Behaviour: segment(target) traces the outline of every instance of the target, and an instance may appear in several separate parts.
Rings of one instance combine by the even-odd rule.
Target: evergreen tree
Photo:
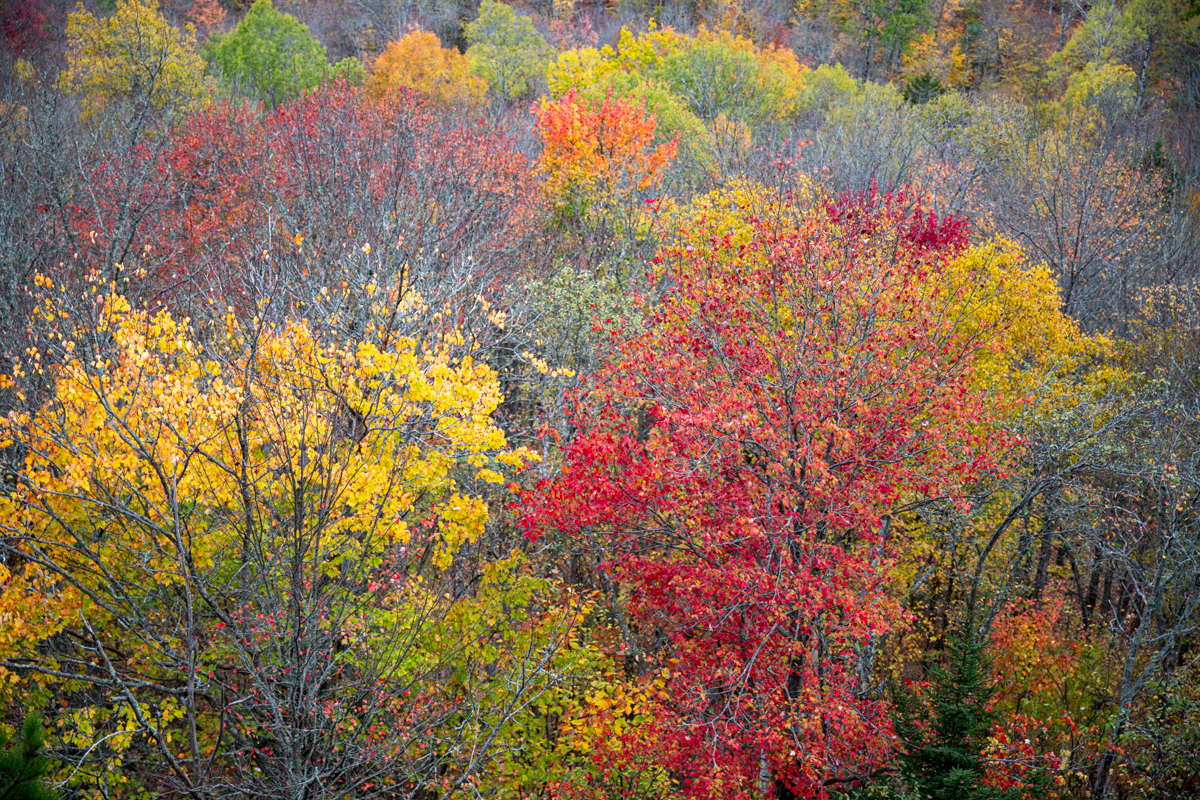
[[[52,764],[43,752],[46,738],[39,715],[29,715],[23,724],[20,741],[11,749],[6,749],[0,756],[0,800],[55,800],[58,794],[43,785],[43,780],[52,772]],[[7,737],[0,733],[0,748],[6,748],[8,743]]]
[[[946,93],[946,88],[940,80],[929,72],[925,72],[910,78],[903,87],[902,93],[906,101],[914,105],[921,105],[936,99]]]
[[[928,719],[923,719],[913,699],[898,691],[896,699],[897,715],[895,726],[908,751],[901,758],[901,768],[910,786],[919,796],[928,800],[1016,800],[1022,791],[998,789],[981,784],[985,771],[983,752],[997,714],[989,709],[996,692],[990,680],[990,664],[984,652],[984,643],[976,641],[971,626],[950,641],[943,663],[931,669],[931,699]]]

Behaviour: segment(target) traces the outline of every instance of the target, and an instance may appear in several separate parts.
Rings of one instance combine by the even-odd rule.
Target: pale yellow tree
[[[193,107],[208,94],[204,60],[196,52],[196,29],[190,25],[182,29],[171,26],[161,12],[158,0],[117,0],[116,11],[109,16],[100,18],[80,6],[68,16],[67,37],[68,41],[67,68],[61,75],[60,86],[64,91],[81,93],[86,115],[94,115],[114,100],[126,100],[161,111]]]

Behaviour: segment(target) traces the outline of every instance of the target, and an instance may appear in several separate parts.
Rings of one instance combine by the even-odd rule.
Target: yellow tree
[[[365,85],[367,92],[378,98],[398,88],[414,89],[441,102],[468,109],[479,107],[485,98],[488,86],[486,79],[471,74],[469,60],[455,49],[442,47],[435,34],[423,31],[411,31],[399,40],[389,44],[376,60]]]
[[[522,460],[490,418],[500,399],[496,374],[484,364],[453,356],[457,337],[426,347],[399,337],[384,345],[330,341],[304,322],[239,324],[232,313],[206,347],[185,320],[134,310],[123,298],[93,283],[81,316],[69,315],[61,298],[41,304],[41,323],[61,333],[52,398],[34,412],[5,420],[0,439],[24,455],[13,489],[0,500],[0,530],[11,552],[0,608],[0,666],[54,696],[54,718],[75,755],[70,774],[104,794],[135,775],[147,792],[302,797],[315,785],[337,786],[338,796],[365,796],[466,782],[484,766],[502,728],[560,673],[559,653],[575,617],[570,607],[543,603],[546,585],[523,573],[516,553],[480,563],[455,559],[481,537],[488,514],[485,489]],[[396,313],[428,313],[410,298]],[[120,769],[125,758],[142,765],[134,772]]]
[[[116,11],[108,17],[98,18],[81,6],[67,18],[68,68],[62,73],[60,84],[65,91],[79,91],[84,98],[85,114],[94,114],[111,101],[125,99],[162,111],[169,108],[194,106],[206,95],[205,65],[195,48],[195,29],[190,25],[182,30],[171,26],[160,11],[158,0],[117,0]]]

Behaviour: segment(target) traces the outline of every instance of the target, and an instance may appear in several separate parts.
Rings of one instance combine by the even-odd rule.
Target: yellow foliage
[[[664,59],[671,54],[686,48],[688,38],[678,33],[672,27],[660,28],[651,25],[650,29],[642,34],[636,35],[623,27],[620,33],[616,50],[609,46],[600,49],[604,60],[613,62],[620,69],[631,72],[648,73],[662,66]]]
[[[594,48],[577,48],[563,51],[547,70],[547,85],[551,96],[561,96],[572,88],[588,86],[597,82],[602,75],[617,69],[610,59],[606,59],[600,51]]]
[[[977,360],[976,386],[996,399],[996,407],[1016,410],[1021,403],[1031,402],[1048,411],[1075,402],[1081,392],[1087,393],[1110,385],[1121,377],[1101,362],[1111,354],[1113,344],[1106,336],[1082,334],[1075,321],[1063,313],[1056,280],[1045,264],[1032,265],[1018,243],[998,236],[971,249],[948,265],[942,276],[946,286],[957,293],[959,306],[956,310],[963,330],[986,343]]]
[[[1033,404],[1040,413],[1052,413],[1076,402],[1080,396],[1108,389],[1125,377],[1108,363],[1114,347],[1108,336],[1083,334],[1075,321],[1062,311],[1056,280],[1046,264],[1031,265],[1019,244],[999,236],[973,247],[946,264],[932,290],[943,290],[955,301],[949,310],[962,333],[983,343],[977,359],[975,385],[995,400],[995,407],[1016,412]],[[730,243],[721,252],[735,252],[752,241],[755,219],[779,228],[794,223],[820,198],[819,189],[800,178],[785,189],[769,188],[752,182],[735,181],[727,188],[698,197],[689,204],[667,212],[664,225],[684,245],[692,243],[699,248],[716,239]]]
[[[1065,93],[1055,106],[1060,122],[1075,121],[1091,130],[1109,121],[1132,114],[1137,101],[1137,77],[1132,69],[1122,64],[1097,64],[1090,62],[1081,70],[1071,75]]]
[[[979,342],[973,387],[987,397],[995,418],[973,426],[982,440],[1054,425],[1084,404],[1098,400],[1095,423],[1101,423],[1107,403],[1103,399],[1128,379],[1124,372],[1112,364],[1113,343],[1104,335],[1086,335],[1062,309],[1057,282],[1046,264],[1031,264],[1019,244],[998,236],[973,247],[946,265],[929,287],[953,299],[948,311],[961,333]],[[946,543],[938,524],[960,526],[954,535],[963,549],[956,557],[974,559],[992,535],[995,564],[1007,564],[1014,557],[1021,533],[1010,515],[1022,496],[1004,481],[1027,467],[1025,443],[1018,441],[996,454],[1000,483],[990,487],[978,506],[952,522],[941,523],[915,515],[897,519],[894,534],[904,542],[893,573],[904,592],[932,559],[938,559]]]
[[[768,187],[751,181],[733,180],[726,188],[696,197],[688,205],[668,210],[664,221],[667,230],[685,242],[693,242],[697,245],[705,245],[712,239],[728,240],[730,246],[723,246],[720,252],[732,254],[752,241],[755,229],[752,220],[758,220],[772,227],[785,227],[798,221],[807,209],[820,198],[819,189],[802,176],[797,176],[786,189]]]
[[[478,108],[483,102],[489,85],[484,78],[471,74],[468,58],[455,49],[442,47],[435,34],[423,31],[412,31],[397,41],[390,43],[375,61],[365,85],[366,92],[378,98],[398,88],[414,89],[441,102],[467,109]]]
[[[159,111],[172,106],[193,107],[206,96],[205,65],[195,48],[195,29],[189,25],[183,30],[172,27],[159,10],[158,0],[117,0],[116,11],[108,17],[98,18],[81,7],[68,16],[67,35],[68,44],[67,67],[59,79],[63,91],[80,91],[84,99],[85,114],[93,115],[114,99],[127,98],[147,102]]]
[[[755,54],[760,68],[760,85],[778,93],[777,108],[779,118],[786,118],[798,112],[806,84],[809,69],[798,61],[792,50],[771,46],[756,50]]]
[[[570,49],[560,53],[555,63],[550,66],[547,73],[547,82],[551,95],[558,96],[573,88],[583,91],[609,74],[620,72],[649,75],[662,66],[663,61],[667,56],[684,48],[689,39],[670,28],[658,29],[651,23],[651,30],[637,35],[625,28],[620,31],[616,47],[607,45],[599,49],[593,48]]]
[[[217,585],[228,579],[232,562],[255,526],[289,525],[315,539],[325,570],[334,575],[343,559],[363,558],[367,546],[402,546],[419,534],[435,565],[445,569],[461,546],[482,534],[489,506],[459,483],[464,476],[493,483],[500,479],[499,464],[522,461],[490,419],[501,398],[496,375],[488,366],[401,338],[389,345],[327,343],[304,322],[290,322],[274,330],[246,331],[230,311],[220,358],[198,345],[186,320],[133,309],[122,296],[98,290],[92,294],[98,316],[93,338],[80,331],[64,341],[53,375],[54,397],[36,412],[0,420],[0,438],[19,442],[26,455],[17,488],[0,498],[0,534],[20,542],[28,557],[25,568],[9,576],[0,599],[0,649],[9,657],[58,632],[69,620],[106,618],[106,598],[128,586]],[[59,300],[46,300],[38,312],[48,329],[70,326]],[[101,354],[89,349],[96,339],[111,339],[112,349]]]

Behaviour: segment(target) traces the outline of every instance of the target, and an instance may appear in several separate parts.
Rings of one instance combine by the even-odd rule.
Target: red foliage
[[[529,212],[538,195],[528,190],[528,161],[497,131],[429,106],[413,93],[396,93],[377,101],[346,85],[332,85],[271,111],[218,104],[192,115],[167,136],[143,137],[131,147],[112,147],[87,159],[86,188],[64,203],[47,205],[44,239],[75,255],[61,266],[65,278],[122,264],[128,276],[139,275],[127,292],[154,304],[165,302],[195,313],[212,300],[248,309],[268,295],[278,308],[310,308],[322,288],[368,295],[367,285],[420,291],[435,306],[451,296],[471,298],[497,286],[506,271],[521,262],[510,256],[528,230]]]
[[[782,230],[751,219],[754,236],[748,246],[701,234],[660,254],[674,288],[640,335],[625,344],[575,411],[579,433],[566,452],[561,477],[526,495],[524,520],[531,538],[556,530],[599,554],[602,574],[628,588],[628,601],[613,607],[619,620],[627,614],[632,634],[626,643],[635,661],[676,665],[655,722],[662,735],[654,750],[689,797],[761,797],[767,789],[807,797],[824,797],[831,780],[865,774],[885,762],[893,741],[887,705],[865,683],[875,637],[899,623],[898,610],[887,594],[890,515],[911,501],[954,494],[989,464],[984,444],[968,428],[983,416],[983,398],[969,389],[975,343],[958,334],[936,277],[946,258],[958,249],[953,226],[932,220],[893,195],[854,204],[844,199]]]
[[[430,284],[451,277],[487,283],[496,264],[491,257],[515,236],[528,195],[524,188],[528,165],[501,135],[480,125],[460,123],[442,110],[430,108],[416,94],[400,92],[378,100],[363,97],[355,88],[340,84],[298,99],[265,116],[221,104],[197,115],[180,130],[170,161],[179,181],[178,195],[187,199],[167,226],[171,235],[186,231],[191,256],[176,263],[176,274],[160,276],[167,282],[191,278],[186,272],[197,264],[211,265],[204,279],[218,295],[249,298],[262,295],[267,285],[285,284],[289,293],[308,300],[320,287],[336,288],[342,281],[384,284],[391,279],[432,292]],[[354,254],[373,248],[376,254],[370,260]]]
[[[876,233],[881,220],[897,215],[907,218],[901,227],[903,240],[920,250],[956,254],[965,249],[969,243],[970,221],[964,217],[952,214],[939,218],[934,211],[925,209],[918,198],[907,191],[900,190],[881,196],[873,181],[866,190],[859,192],[843,192],[837,199],[826,203],[826,210],[832,220],[846,228],[860,230],[864,233]],[[894,210],[889,214],[881,216],[880,211],[885,204]]]
[[[54,38],[54,27],[49,9],[39,0],[9,0],[0,5],[0,33],[13,55],[17,57],[26,57],[40,52],[45,45]]]

